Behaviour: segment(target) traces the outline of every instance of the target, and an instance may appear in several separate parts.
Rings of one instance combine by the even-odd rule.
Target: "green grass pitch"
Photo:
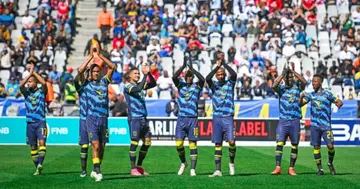
[[[283,159],[283,175],[273,176],[269,174],[275,166],[274,147],[238,147],[236,161],[236,176],[228,176],[228,148],[223,147],[223,178],[207,178],[214,170],[214,147],[199,147],[199,157],[197,169],[198,176],[194,177],[189,176],[190,169],[188,168],[183,176],[178,176],[177,173],[180,163],[175,147],[151,147],[143,165],[151,175],[144,177],[133,177],[129,175],[129,168],[128,147],[110,146],[106,148],[105,157],[102,165],[103,181],[97,184],[91,177],[79,178],[80,163],[79,156],[79,147],[73,146],[48,146],[44,167],[43,176],[33,176],[34,166],[31,160],[29,146],[0,146],[1,159],[0,168],[0,188],[29,188],[33,189],[40,188],[60,188],[64,189],[77,188],[120,188],[124,189],[147,188],[228,188],[345,188],[360,188],[360,148],[354,147],[340,147],[336,148],[335,166],[339,175],[333,176],[329,175],[329,171],[326,165],[327,161],[327,151],[324,147],[321,152],[326,176],[316,176],[316,167],[313,157],[313,150],[309,147],[300,147],[298,160],[295,168],[299,176],[293,177],[286,174],[289,162],[290,147],[284,148]],[[88,170],[93,169],[89,158],[88,165]],[[187,148],[187,160],[189,154]]]

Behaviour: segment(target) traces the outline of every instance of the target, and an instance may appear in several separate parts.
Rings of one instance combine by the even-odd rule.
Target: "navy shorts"
[[[88,135],[90,141],[98,141],[106,143],[109,142],[108,126],[108,122],[107,117],[103,118],[90,116],[87,116],[86,123]]]
[[[149,138],[151,137],[151,133],[146,118],[131,118],[129,122],[130,123],[131,139],[132,140],[137,140],[145,138]]]
[[[28,122],[27,125],[26,140],[28,145],[34,145],[38,143],[38,140],[42,140],[46,141],[48,130],[47,132],[46,121],[40,121],[38,122]]]
[[[323,138],[326,144],[333,144],[334,142],[334,137],[331,128],[323,128],[315,127],[311,126],[311,145],[314,146],[320,146],[321,144],[321,138]]]
[[[233,117],[213,117],[212,132],[212,142],[215,143],[221,143],[224,141],[235,140],[234,122]]]
[[[186,136],[188,137],[189,141],[197,141],[198,139],[198,132],[199,134],[198,127],[198,120],[197,118],[183,117],[178,117],[177,120],[176,130],[175,135],[176,139],[180,139],[184,140]]]
[[[290,137],[291,143],[292,144],[299,144],[300,136],[300,119],[290,120],[288,120],[280,119],[278,123],[277,130],[277,134],[276,139],[277,137],[277,142],[286,142],[287,138]]]
[[[87,130],[86,120],[80,119],[79,126],[79,144],[81,145],[85,144],[89,144],[89,136]]]

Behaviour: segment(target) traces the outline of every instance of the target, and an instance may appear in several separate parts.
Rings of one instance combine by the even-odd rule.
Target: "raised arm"
[[[33,74],[36,78],[38,82],[42,85],[42,88],[45,93],[47,93],[47,86],[46,82],[39,74],[34,71]]]
[[[92,53],[90,56],[88,56],[87,60],[78,68],[78,72],[79,74],[83,74],[86,69],[88,66],[88,65],[94,57]]]
[[[116,65],[111,62],[110,60],[105,57],[100,53],[99,54],[99,58],[101,58],[105,63],[108,67],[108,70],[106,75],[109,80],[111,80],[113,73],[116,68]]]
[[[32,75],[33,70],[31,70],[29,75],[22,80],[19,85],[20,89],[20,91],[25,97],[26,93],[26,89],[25,86],[28,80]]]
[[[282,74],[275,79],[273,84],[272,87],[274,90],[275,91],[278,93],[279,93],[279,89],[278,87],[280,83],[285,76],[288,70],[284,65],[284,67],[282,73]]]
[[[300,107],[301,107],[308,103],[306,95],[306,93],[301,93],[300,96],[299,102],[298,102]]]
[[[205,83],[205,78],[197,71],[192,67],[192,62],[190,58],[189,70],[190,70],[199,80],[198,84],[199,88],[203,88],[203,87]]]
[[[212,79],[215,74],[220,68],[222,64],[222,63],[221,61],[217,61],[217,65],[216,68],[211,71],[206,77],[206,81],[210,89],[211,87],[212,89],[213,83]]]
[[[300,89],[303,90],[305,89],[306,83],[307,83],[305,78],[300,74],[295,71],[294,67],[294,63],[292,61],[291,65],[292,69],[291,70],[297,79],[298,78],[301,82]]]
[[[235,83],[237,79],[237,74],[228,64],[224,63],[223,64],[224,68],[229,72],[230,76],[230,80],[234,82]]]
[[[132,94],[134,94],[140,92],[145,89],[146,85],[146,81],[149,74],[149,66],[147,64],[143,64],[142,67],[143,77],[140,83],[139,83],[135,86],[130,89],[129,88],[129,93]],[[152,76],[150,76],[151,78],[149,79],[154,81],[153,82],[149,81],[151,82],[150,86],[155,85],[156,87],[156,82]]]
[[[145,90],[155,87],[156,87],[157,84],[155,79],[154,78],[151,73],[148,73],[148,76],[150,80],[147,84],[146,82],[145,89]]]
[[[172,77],[172,79],[176,87],[178,87],[180,83],[180,80],[178,78],[179,76],[185,68],[186,66],[187,57],[185,55],[184,57],[184,61],[182,66],[176,71]]]

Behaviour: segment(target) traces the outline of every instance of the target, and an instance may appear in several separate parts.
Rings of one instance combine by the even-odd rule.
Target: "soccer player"
[[[100,165],[102,161],[104,153],[105,147],[105,143],[109,142],[108,129],[108,125],[107,121],[108,117],[108,84],[111,83],[112,74],[117,67],[113,64],[99,52],[94,53],[94,58],[97,56],[104,61],[108,68],[107,74],[103,77],[100,77],[101,68],[96,64],[92,64],[90,67],[90,77],[89,81],[84,87],[84,93],[86,93],[87,99],[87,107],[86,120],[87,130],[92,147],[92,158],[94,169],[91,173],[90,176],[95,179],[96,182],[100,182],[103,178],[103,175],[101,174]]]
[[[187,166],[185,155],[184,142],[185,137],[187,136],[189,140],[190,153],[191,165],[190,176],[196,176],[195,167],[196,169],[197,158],[198,154],[196,142],[198,138],[198,102],[200,94],[205,82],[205,78],[198,72],[192,67],[192,63],[190,60],[189,69],[185,74],[185,82],[179,80],[178,77],[186,67],[187,57],[185,57],[184,63],[180,69],[176,71],[172,79],[179,92],[178,98],[176,101],[179,107],[179,111],[177,120],[176,131],[176,148],[178,152],[181,161],[181,165],[177,175],[182,175],[184,171]],[[193,83],[194,75],[199,79],[199,83]]]
[[[43,169],[43,163],[45,158],[46,150],[46,145],[47,131],[45,113],[45,97],[47,93],[47,87],[46,82],[39,74],[34,71],[34,66],[35,65],[31,64],[30,75],[25,78],[20,84],[20,89],[25,98],[26,113],[27,131],[26,133],[27,137],[27,144],[29,144],[31,148],[31,156],[36,168],[34,175],[40,175]],[[40,83],[42,87],[38,87],[38,83]],[[24,86],[27,82],[27,88]],[[37,147],[39,142],[39,148]]]
[[[300,132],[300,119],[302,118],[301,109],[298,103],[300,96],[301,91],[304,90],[306,83],[304,77],[297,73],[294,69],[294,63],[291,64],[292,69],[284,68],[282,74],[276,78],[272,87],[279,95],[280,117],[279,122],[277,127],[277,131],[276,162],[276,169],[270,174],[277,175],[281,174],[281,160],[284,146],[288,137],[290,137],[291,145],[290,166],[288,170],[288,174],[295,176],[296,174],[294,169],[295,163],[297,159],[298,153],[298,147]],[[295,83],[293,77],[295,76],[300,82]],[[284,79],[285,84],[280,85],[278,84]]]
[[[335,175],[336,173],[333,163],[334,158],[335,154],[334,143],[334,139],[333,134],[331,128],[331,104],[334,103],[338,108],[342,108],[343,102],[339,99],[338,99],[329,91],[322,88],[323,79],[321,75],[315,74],[312,79],[312,83],[314,91],[310,93],[301,93],[299,102],[300,106],[302,106],[311,101],[311,145],[314,146],[314,155],[315,161],[317,165],[318,170],[317,175],[324,175],[324,171],[322,167],[320,150],[321,144],[321,138],[323,138],[327,146],[328,150],[328,166],[332,175]]]
[[[85,62],[80,66],[78,70],[78,74],[75,78],[74,84],[77,91],[79,95],[80,117],[79,126],[79,144],[81,148],[80,153],[80,159],[82,171],[80,177],[86,177],[87,173],[87,167],[88,147],[89,141],[86,122],[87,110],[87,96],[85,92],[84,91],[84,87],[87,85],[89,77],[89,70],[85,71],[89,64],[93,59],[93,55],[92,53]]]
[[[131,166],[131,175],[135,176],[148,175],[148,174],[141,165],[146,156],[148,150],[151,144],[151,133],[146,119],[147,115],[147,111],[144,98],[145,94],[145,90],[152,88],[156,86],[156,82],[152,75],[149,72],[149,67],[147,64],[143,64],[142,67],[143,79],[139,84],[140,76],[140,71],[136,68],[132,68],[129,72],[127,83],[125,85],[124,91],[126,100],[129,105],[129,113],[128,122],[130,126],[131,140],[129,154]],[[136,150],[140,139],[142,139],[143,143],[140,149],[139,154],[139,158],[136,166]],[[149,83],[147,83],[147,79],[149,76]]]
[[[235,168],[234,163],[236,151],[234,131],[234,123],[233,119],[234,113],[234,87],[236,82],[237,76],[236,72],[228,65],[224,63],[224,53],[219,53],[217,59],[216,64],[216,68],[210,72],[208,76],[206,77],[206,81],[211,89],[213,94],[212,100],[213,108],[213,120],[212,141],[215,145],[215,159],[216,171],[208,177],[222,177],[221,168],[222,149],[222,145],[224,138],[224,134],[226,140],[229,144],[229,157],[230,155],[229,171],[230,175],[235,175]],[[225,68],[230,74],[230,79],[225,79],[226,75]],[[213,82],[212,77],[216,74],[217,81]],[[220,67],[223,66],[224,68]]]

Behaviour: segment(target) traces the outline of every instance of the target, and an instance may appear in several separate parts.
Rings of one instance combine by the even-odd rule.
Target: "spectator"
[[[353,21],[356,26],[360,25],[360,6],[359,6],[355,9],[357,10],[355,10],[351,13],[353,20]]]
[[[120,94],[117,95],[113,97],[113,102],[115,102],[115,104],[113,108],[112,109],[112,116],[115,117],[124,117],[128,116],[128,106],[126,102],[124,100],[124,95]]]
[[[16,28],[15,25],[14,20],[15,22],[14,15],[13,17],[10,13],[10,10],[6,8],[4,11],[4,13],[0,15],[0,24],[4,24],[5,26],[8,30],[12,30]]]
[[[35,20],[33,16],[29,14],[29,10],[26,10],[23,17],[22,16],[22,21],[21,21],[23,29],[28,30],[29,30],[33,27]]]
[[[78,97],[77,98],[77,93],[75,87],[73,83],[73,79],[71,78],[70,78],[69,79],[65,86],[65,103],[68,104],[76,104],[76,101]]]
[[[344,91],[344,99],[347,100],[352,100],[357,98],[357,95],[351,86],[350,88],[349,86],[348,90]]]
[[[9,30],[5,27],[5,24],[1,24],[0,27],[0,42],[4,43],[8,43],[11,39],[11,35]]]
[[[155,38],[151,40],[151,44],[148,45],[146,49],[147,54],[149,58],[153,57],[154,56],[159,56],[158,54],[160,51],[160,46],[161,45],[157,44],[157,40]]]
[[[49,77],[51,80],[53,84],[59,84],[61,75],[61,73],[57,71],[57,66],[55,65],[52,66],[52,70],[49,74]]]
[[[129,68],[135,67],[136,63],[136,61],[134,57],[133,57],[131,52],[127,52],[129,53],[125,56],[127,57],[124,57],[123,62],[124,67],[131,67]]]
[[[19,85],[15,82],[15,78],[13,77],[11,77],[6,86],[6,90],[8,95],[10,96],[17,97],[21,96]]]
[[[1,81],[1,77],[0,80],[0,98],[7,98],[5,97],[9,96],[6,90],[5,86]]]
[[[306,10],[307,11],[313,10],[315,7],[315,5],[316,1],[314,0],[302,0],[302,8]]]
[[[251,88],[249,84],[249,81],[245,81],[245,86],[244,84],[241,88],[241,98],[252,98],[251,92]]]
[[[264,85],[264,90],[266,99],[267,98],[276,98],[276,95],[274,89],[272,88],[273,82],[272,80],[268,80],[267,82],[268,83]]]
[[[10,53],[9,48],[4,48],[1,53],[1,58],[0,69],[10,69],[12,65],[11,64]]]
[[[160,92],[163,91],[172,91],[172,85],[173,83],[171,77],[169,77],[168,72],[169,71],[165,70],[163,71],[163,75],[158,78],[157,83],[158,88],[157,90],[158,96],[160,96]]]
[[[41,65],[41,61],[40,64],[39,63],[38,65],[39,61],[38,57],[36,57],[34,51],[32,51],[34,50],[30,51],[30,55],[29,56],[26,60],[26,63],[29,64],[34,64],[38,69]]]
[[[176,98],[175,95],[173,95],[171,101],[166,104],[166,112],[168,115],[168,117],[177,117],[177,116],[179,109],[179,108],[176,102],[175,101]]]
[[[91,49],[95,46],[98,46],[99,48],[101,47],[100,42],[98,38],[98,35],[96,34],[94,34],[92,39],[89,40],[84,50],[84,56],[85,56],[93,50]]]
[[[339,71],[339,69],[337,65],[337,63],[338,62],[334,61],[333,60],[332,65],[329,70],[330,79],[331,78],[337,77],[335,76],[338,75]]]
[[[233,36],[234,38],[239,37],[246,37],[247,35],[247,29],[244,23],[241,22],[243,21],[239,18],[237,18],[234,22],[234,24],[233,29],[234,27]]]
[[[343,76],[347,76],[349,77],[353,74],[353,70],[354,68],[351,61],[350,60],[346,60],[344,66],[343,64],[343,69],[340,70],[342,70],[342,74]]]
[[[263,92],[264,94],[263,90],[262,86],[261,88],[260,82],[261,81],[257,80],[255,81],[255,85],[252,89],[252,93],[253,97],[254,97],[258,98],[256,99],[263,98]]]
[[[318,74],[322,76],[323,78],[327,78],[327,68],[323,63],[323,61],[319,61],[318,63],[318,67],[316,69],[316,74]]]
[[[286,44],[283,49],[282,52],[283,55],[288,58],[295,54],[295,50],[296,51],[294,46],[291,44],[291,40],[288,40],[286,43]]]
[[[298,43],[299,44],[305,44],[306,42],[306,33],[301,29],[303,28],[299,27],[298,32],[296,35],[296,40]]]
[[[54,98],[56,99],[54,100],[50,103],[49,107],[51,111],[53,116],[63,116],[64,113],[62,108],[62,104],[60,100],[61,99],[60,95],[58,95]]]
[[[349,13],[348,12],[345,16],[345,19],[343,21],[341,25],[343,26],[341,34],[342,33],[344,35],[346,35],[349,29],[352,27],[353,23],[352,18],[351,18]]]

